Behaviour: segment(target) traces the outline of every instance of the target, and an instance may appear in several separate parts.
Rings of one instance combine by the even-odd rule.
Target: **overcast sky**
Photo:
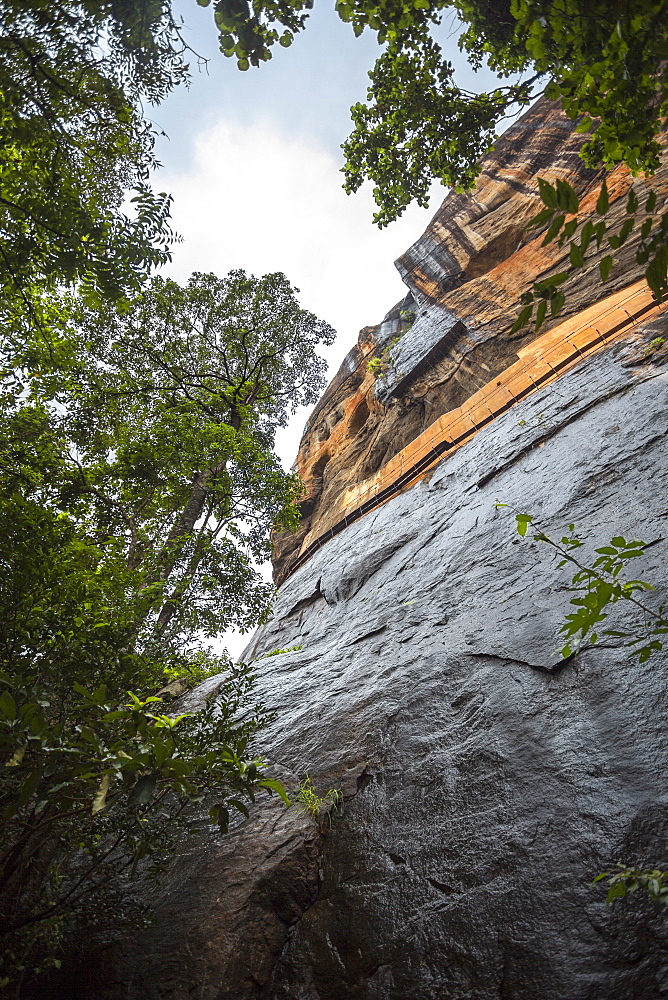
[[[447,191],[435,184],[429,211],[412,206],[399,221],[380,231],[372,222],[374,207],[370,187],[350,197],[341,190],[342,144],[350,130],[349,106],[365,98],[369,71],[380,50],[371,31],[358,38],[335,14],[332,1],[317,0],[306,29],[287,50],[275,45],[272,61],[243,73],[219,52],[211,7],[201,9],[194,0],[176,0],[175,11],[184,19],[184,35],[195,50],[209,62],[201,72],[192,57],[192,85],[175,91],[164,104],[148,113],[165,135],[158,140],[157,154],[163,165],[153,183],[174,196],[173,221],[184,241],[174,249],[174,261],[165,271],[183,283],[194,269],[224,274],[236,267],[258,275],[281,270],[300,291],[300,302],[338,330],[337,343],[324,351],[332,376],[363,326],[377,323],[406,292],[392,262],[419,237]],[[497,83],[492,73],[474,75],[458,51],[455,19],[440,28],[440,40],[448,44],[448,56],[458,69],[457,81],[469,90],[482,90]],[[277,448],[286,469],[294,462],[306,415],[302,410],[277,438]],[[230,649],[236,653],[240,644],[231,642]]]

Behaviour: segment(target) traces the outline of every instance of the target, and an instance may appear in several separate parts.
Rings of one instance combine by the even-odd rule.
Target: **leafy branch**
[[[657,612],[635,596],[655,589],[653,585],[641,579],[624,579],[621,575],[629,561],[642,555],[649,547],[664,539],[657,539],[650,543],[639,540],[628,541],[622,536],[614,536],[609,543],[596,549],[597,557],[589,567],[575,554],[584,544],[576,534],[574,524],[569,524],[568,533],[556,541],[543,531],[531,514],[516,512],[517,532],[522,537],[526,537],[530,524],[535,528],[534,541],[550,545],[560,557],[559,568],[570,564],[577,568],[568,589],[576,595],[569,601],[575,610],[567,615],[559,630],[567,640],[561,651],[563,658],[569,657],[578,650],[586,636],[593,646],[601,635],[627,639],[626,645],[633,648],[633,654],[643,663],[654,653],[663,650],[663,642],[659,637],[668,633],[668,621],[662,605]],[[605,629],[601,631],[599,627],[609,615],[605,609],[621,600],[628,601],[644,613],[646,620],[641,628],[633,632]],[[497,507],[509,506],[497,502]],[[571,644],[574,640],[576,645],[574,650]]]
[[[601,873],[593,880],[592,886],[606,878],[608,887],[606,902],[609,905],[617,899],[622,898],[640,888],[648,892],[653,901],[662,906],[668,906],[668,871],[652,870],[643,870],[635,868],[631,868],[618,864],[616,871],[608,871]]]
[[[639,223],[639,239],[635,252],[636,264],[645,266],[644,275],[657,301],[661,302],[668,287],[668,211],[657,214],[657,191],[651,190],[641,209],[639,197],[634,187],[629,190],[626,202],[624,219],[614,233],[610,232],[611,224],[605,221],[612,203],[605,178],[596,203],[596,214],[601,217],[596,223],[589,218],[582,224],[578,215],[582,204],[572,186],[559,178],[554,185],[539,177],[540,198],[544,206],[526,228],[539,228],[548,225],[541,247],[556,242],[560,248],[568,244],[569,268],[534,283],[533,288],[521,297],[523,307],[511,331],[516,333],[533,319],[535,332],[539,331],[547,316],[548,306],[553,319],[563,310],[566,298],[561,286],[578,270],[584,268],[588,252],[595,243],[597,252],[603,247],[612,251],[601,258],[598,265],[601,283],[608,281],[615,259],[613,254],[625,244]],[[642,212],[645,216],[641,223],[639,217]]]
[[[635,595],[656,589],[651,583],[637,579],[623,579],[621,574],[631,559],[639,557],[651,546],[664,539],[660,538],[648,543],[638,540],[628,541],[622,536],[614,536],[609,543],[596,549],[597,557],[590,567],[574,554],[584,545],[575,533],[575,525],[570,523],[567,534],[557,541],[549,537],[530,514],[515,512],[517,533],[525,538],[531,525],[535,530],[533,540],[551,546],[561,558],[558,567],[573,565],[576,569],[568,589],[576,594],[570,602],[576,610],[567,615],[559,631],[568,639],[561,652],[564,659],[576,653],[587,635],[592,646],[599,638],[598,626],[607,618],[606,608],[620,600],[629,601],[647,616],[644,624],[633,632],[605,629],[599,634],[629,640],[624,644],[634,648],[632,653],[642,663],[664,648],[660,637],[668,633],[668,620],[661,606],[657,612],[644,603]],[[646,870],[625,866],[619,863],[616,870],[602,872],[594,878],[592,885],[607,879],[608,891],[606,899],[607,905],[639,889],[645,890],[656,903],[668,907],[668,871]],[[575,651],[570,644],[574,639],[577,643]],[[497,502],[497,508],[509,505]]]

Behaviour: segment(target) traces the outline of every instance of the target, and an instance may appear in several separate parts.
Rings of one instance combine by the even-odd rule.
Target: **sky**
[[[400,220],[380,231],[372,222],[374,207],[370,184],[351,197],[343,192],[341,144],[350,132],[349,106],[365,98],[368,72],[380,51],[373,33],[367,31],[358,39],[328,4],[317,2],[306,29],[287,50],[275,45],[272,61],[243,73],[218,51],[212,9],[199,7],[194,0],[176,0],[175,13],[183,18],[185,39],[208,63],[201,71],[191,58],[192,82],[189,91],[181,87],[149,115],[166,135],[158,140],[157,155],[163,166],[153,182],[174,196],[173,221],[184,242],[175,248],[173,263],[165,271],[182,282],[195,270],[224,274],[236,267],[258,275],[281,270],[300,291],[300,303],[328,322],[339,332],[335,346],[323,350],[332,377],[362,327],[377,323],[406,292],[393,263],[421,234],[447,192],[435,183],[429,210],[411,206]],[[470,89],[482,89],[497,81],[491,73],[474,74],[456,48],[456,22],[441,28],[441,36],[458,71],[457,81]],[[286,469],[293,464],[307,413],[301,411],[277,438],[277,448]]]
[[[174,12],[184,20],[183,35],[195,51],[209,61],[200,69],[193,55],[191,88],[179,88],[158,108],[146,110],[160,134],[155,152],[163,165],[154,178],[154,188],[173,194],[173,224],[182,237],[165,272],[182,283],[195,270],[224,274],[237,267],[256,275],[281,270],[300,291],[299,302],[338,330],[337,343],[323,351],[330,379],[364,326],[378,323],[406,291],[392,262],[420,236],[447,192],[439,183],[433,186],[429,210],[411,206],[399,220],[381,231],[372,222],[374,207],[370,184],[351,197],[342,191],[342,143],[351,130],[349,107],[366,96],[368,73],[381,49],[368,29],[359,39],[335,14],[332,1],[317,0],[306,29],[287,50],[275,45],[272,61],[242,73],[218,51],[212,9],[199,7],[194,0],[176,0]],[[440,28],[439,38],[457,71],[456,82],[472,91],[496,85],[496,76],[486,71],[475,75],[457,49],[457,24],[454,19]],[[307,413],[301,410],[277,436],[277,450],[286,470],[295,459]],[[230,651],[236,654],[246,641],[229,640]]]

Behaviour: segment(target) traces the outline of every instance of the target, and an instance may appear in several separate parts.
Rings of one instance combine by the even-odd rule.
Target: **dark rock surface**
[[[668,474],[665,461],[668,376],[659,351],[647,356],[637,339],[613,345],[498,418],[419,484],[357,522],[326,545],[281,588],[274,618],[253,640],[251,655],[301,644],[301,650],[258,660],[260,694],[278,715],[263,748],[267,756],[296,775],[308,772],[318,788],[341,787],[348,801],[322,828],[297,809],[265,801],[227,840],[213,838],[180,861],[161,900],[154,926],[99,963],[82,990],[61,994],[95,1000],[601,1000],[652,1000],[668,996],[668,927],[665,916],[638,895],[606,909],[603,890],[590,888],[591,877],[613,862],[666,864],[668,823],[665,655],[641,664],[613,642],[585,650],[559,668],[557,629],[568,605],[567,571],[558,569],[547,548],[515,535],[513,513],[495,506],[497,498],[535,516],[551,535],[575,521],[589,540],[588,553],[617,533],[652,541],[668,534]],[[657,605],[668,589],[667,540],[650,547],[633,571],[658,585],[646,600]],[[663,320],[642,332],[646,343],[660,334]]]
[[[271,741],[272,753],[297,772],[318,764],[326,785],[344,763],[367,762],[371,780],[344,811],[325,843],[320,897],[297,924],[274,973],[271,1000],[434,1000],[648,998],[668,995],[668,929],[663,916],[637,897],[609,909],[588,882],[613,861],[665,863],[668,822],[665,657],[640,665],[623,649],[604,646],[584,651],[552,676],[545,671],[559,660],[557,629],[567,605],[566,578],[545,548],[514,535],[512,515],[495,507],[496,498],[535,515],[550,534],[575,521],[596,545],[619,533],[652,541],[668,533],[668,480],[665,463],[668,374],[655,366],[623,368],[625,349],[617,345],[513,409],[435,471],[431,478],[349,528],[284,585],[275,621],[257,638],[256,651],[302,643],[302,652],[264,661],[262,684],[282,723]],[[640,573],[666,593],[666,544],[661,541],[646,552]],[[367,572],[390,539],[393,549],[373,574]],[[361,585],[352,599],[350,582],[353,567],[359,567]]]

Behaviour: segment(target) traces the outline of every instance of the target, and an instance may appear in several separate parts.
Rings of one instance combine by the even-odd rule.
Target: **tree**
[[[497,127],[510,108],[528,105],[539,93],[560,100],[566,115],[578,121],[577,130],[588,135],[580,154],[591,167],[627,165],[632,174],[651,176],[660,164],[658,134],[665,128],[668,105],[666,42],[668,1],[640,0],[635,3],[568,0],[443,0],[439,3],[366,0],[339,0],[336,9],[357,35],[369,27],[385,47],[369,75],[368,103],[352,107],[353,132],[343,145],[345,190],[355,193],[365,180],[372,180],[379,210],[373,218],[382,227],[397,218],[414,199],[425,208],[434,178],[461,190],[472,186],[480,169],[481,157],[493,146]],[[584,266],[587,252],[607,241],[611,251],[600,263],[601,282],[607,281],[617,251],[637,224],[641,235],[636,257],[657,300],[668,290],[668,212],[656,212],[656,192],[640,203],[636,190],[629,192],[628,217],[611,235],[605,218],[578,225],[578,195],[567,183],[539,181],[545,207],[531,223],[539,232],[547,230],[543,245],[554,240],[569,244],[570,268],[541,279],[525,297],[515,330],[534,319],[537,332],[549,314],[554,319],[566,303],[562,286],[574,270]],[[249,5],[217,0],[213,8],[224,54],[236,57],[241,70],[271,58],[273,44],[290,45],[295,33],[305,28],[311,1],[301,0],[288,5],[258,2]],[[488,93],[471,94],[456,86],[453,67],[433,34],[447,14],[458,16],[464,28],[458,43],[476,69],[487,59],[489,67],[511,82]],[[596,209],[603,218],[610,207],[605,183]]]
[[[6,322],[35,309],[32,301],[40,288],[77,283],[89,294],[112,298],[136,292],[152,268],[170,259],[169,196],[153,193],[147,182],[153,165],[153,131],[141,113],[141,101],[156,102],[187,76],[186,52],[168,3],[152,0],[130,3],[119,0],[68,0],[54,5],[43,0],[0,0],[0,174],[0,301]],[[122,207],[128,189],[133,189],[133,214]]]
[[[176,839],[193,822],[192,804],[207,802],[211,819],[226,831],[232,807],[243,812],[258,786],[280,791],[252,754],[252,738],[266,716],[252,703],[250,671],[213,654],[203,643],[232,625],[248,630],[264,618],[271,591],[253,567],[267,552],[269,527],[293,523],[301,484],[281,468],[272,450],[274,432],[295,406],[315,401],[323,368],[314,347],[333,338],[333,330],[300,307],[288,282],[278,273],[257,280],[238,270],[223,278],[194,274],[185,288],[159,277],[121,310],[69,297],[57,306],[70,320],[54,349],[37,352],[33,338],[12,346],[16,381],[1,396],[0,615],[0,891],[5,978],[20,976],[23,968],[57,959],[59,942],[83,919],[99,921],[107,908],[115,924],[136,915],[125,882],[139,867],[145,876],[159,872]],[[219,693],[196,718],[161,706],[174,679],[195,680],[222,671]]]

